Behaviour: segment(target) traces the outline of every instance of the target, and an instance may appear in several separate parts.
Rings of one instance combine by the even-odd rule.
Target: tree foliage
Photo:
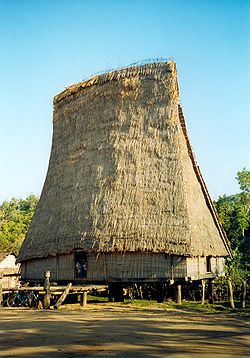
[[[243,193],[250,193],[250,171],[249,171],[245,168],[242,169],[242,170],[238,172],[236,178]]]
[[[24,199],[18,199],[14,198],[9,201],[4,201],[0,207],[0,252],[4,252],[8,253],[12,252],[17,254],[24,238],[32,218],[38,199],[35,195],[31,195]]]
[[[231,243],[232,253],[232,257],[227,259],[227,264],[229,273],[235,284],[240,283],[245,277],[249,275],[250,269],[250,172],[244,168],[238,172],[236,178],[239,184],[241,192],[237,194],[228,196],[224,195],[220,197],[215,203],[221,222]]]

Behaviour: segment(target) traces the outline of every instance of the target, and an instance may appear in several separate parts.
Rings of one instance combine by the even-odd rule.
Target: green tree
[[[244,168],[238,172],[236,178],[240,186],[241,192],[237,194],[228,196],[224,195],[220,197],[215,203],[221,222],[231,243],[232,251],[232,257],[227,259],[227,264],[229,273],[235,284],[240,283],[245,276],[249,275],[250,269],[250,172]]]
[[[4,201],[0,207],[0,252],[12,252],[17,254],[24,238],[32,218],[36,206],[38,201],[38,197],[31,195],[24,199],[18,199],[14,198],[9,201]]]
[[[239,184],[241,190],[245,193],[250,193],[250,171],[249,171],[245,168],[242,169],[242,170],[238,172],[236,178]]]

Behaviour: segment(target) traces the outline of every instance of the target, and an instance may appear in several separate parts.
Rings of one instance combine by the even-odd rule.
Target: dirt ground
[[[0,310],[0,357],[7,357],[147,357],[209,357],[213,356],[224,357],[236,357],[240,356],[247,357],[250,351],[249,340],[249,322],[246,316],[240,316],[236,313],[222,314],[210,314],[192,313],[176,310],[142,309],[96,304],[80,309],[40,310],[12,309],[6,308]]]

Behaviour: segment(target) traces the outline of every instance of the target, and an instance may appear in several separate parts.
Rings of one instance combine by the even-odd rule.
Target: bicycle
[[[32,291],[16,291],[9,295],[6,301],[8,307],[28,307],[33,308],[37,306],[38,298],[38,296]]]

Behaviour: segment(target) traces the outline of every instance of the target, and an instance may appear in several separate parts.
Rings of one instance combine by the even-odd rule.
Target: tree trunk
[[[246,306],[246,302],[247,286],[247,282],[245,281],[243,281],[242,288],[242,308],[245,308]]]
[[[230,279],[228,279],[229,296],[229,299],[230,307],[234,309],[235,308],[233,294],[233,289],[232,284]]]

